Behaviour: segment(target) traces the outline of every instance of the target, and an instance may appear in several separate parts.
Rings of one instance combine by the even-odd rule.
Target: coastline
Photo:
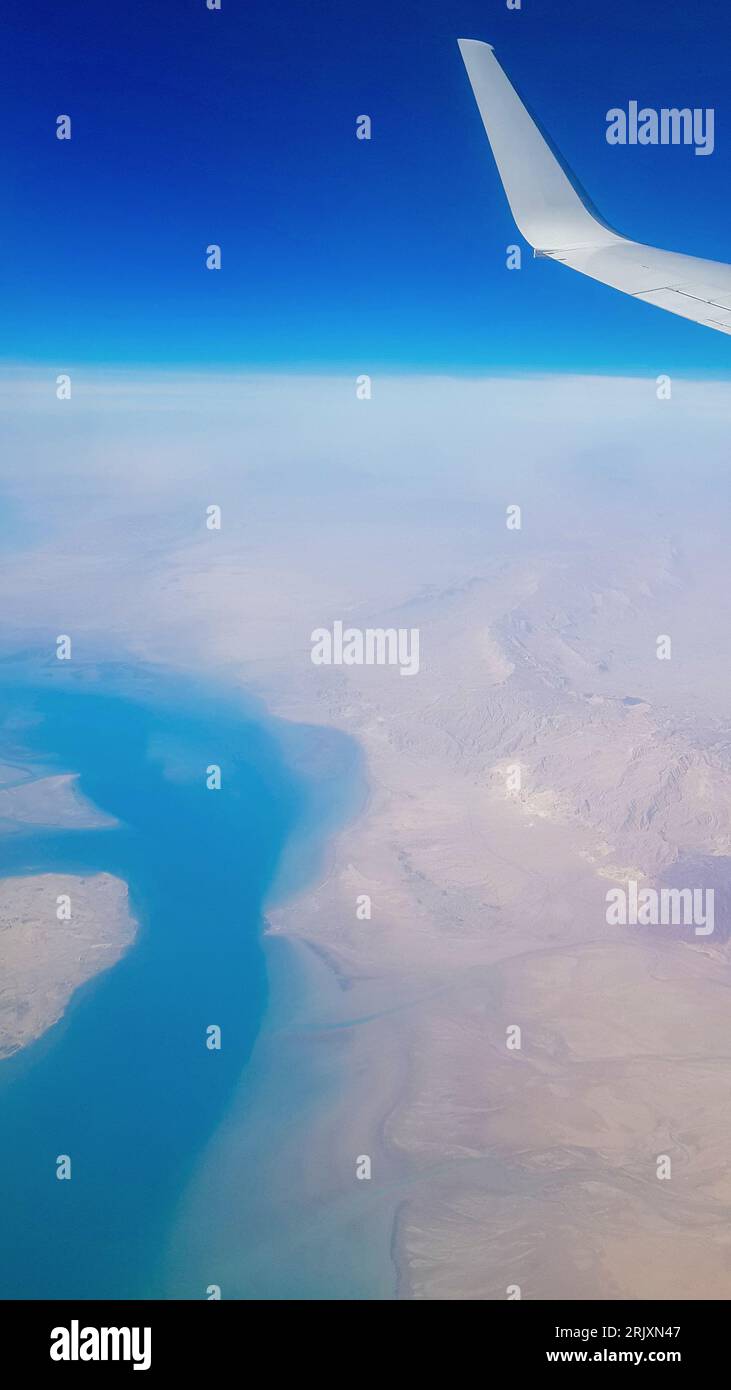
[[[607,927],[605,894],[625,874],[656,882],[683,856],[694,864],[727,855],[731,792],[723,670],[730,618],[722,604],[728,547],[720,525],[699,555],[693,535],[709,522],[680,466],[673,474],[640,443],[657,441],[656,403],[645,382],[551,381],[537,404],[547,447],[523,449],[524,383],[439,383],[439,419],[433,390],[399,378],[383,382],[374,410],[357,411],[330,382],[298,384],[290,402],[319,430],[325,409],[333,425],[332,450],[317,476],[300,466],[242,475],[221,535],[203,532],[198,464],[172,528],[154,505],[132,584],[128,538],[101,520],[89,568],[63,579],[61,593],[93,662],[119,658],[118,634],[136,660],[177,674],[206,671],[235,699],[253,695],[273,718],[349,734],[367,759],[368,799],[356,818],[341,827],[334,816],[312,878],[308,844],[285,863],[288,890],[268,909],[267,955],[285,943],[311,943],[339,1001],[318,1034],[280,1036],[280,1124],[287,1125],[282,1056],[296,1066],[299,1042],[332,1102],[321,1108],[315,1084],[299,1078],[318,1137],[290,1157],[290,1176],[280,1172],[282,1202],[293,1201],[292,1173],[301,1173],[316,1210],[350,1218],[353,1153],[373,1148],[379,1171],[363,1189],[388,1203],[404,1297],[505,1298],[509,1282],[531,1297],[672,1297],[682,1287],[729,1289],[721,1232],[728,1215],[726,1081],[719,1065],[730,1049],[724,997],[727,949],[719,931],[711,944]],[[404,680],[389,666],[313,667],[309,636],[317,627],[343,620],[420,630],[419,680]],[[633,416],[632,453],[646,504],[663,494],[666,520],[650,538],[613,474],[590,476],[578,468],[577,399],[593,441],[598,421]],[[26,627],[46,621],[45,602],[27,582],[38,561],[30,551],[13,571],[9,592]],[[392,468],[394,406],[413,423],[403,467]],[[520,533],[505,527],[505,505],[522,490],[532,503]],[[465,415],[453,469],[444,468],[444,422]],[[255,385],[231,391],[231,421],[244,431]],[[261,421],[291,430],[277,383]],[[666,632],[670,610],[677,664],[657,661],[655,635]],[[653,1169],[657,1153],[673,1154],[672,1203]],[[676,403],[675,419],[694,421],[701,401],[695,388]],[[701,475],[714,498],[723,473],[714,453]],[[108,599],[102,624],[89,598],[91,573]],[[724,428],[728,404],[706,386],[702,395]],[[485,417],[492,419],[495,468],[484,468]],[[62,536],[49,545],[48,570],[65,562]],[[329,990],[321,972],[305,989],[315,1002]],[[302,768],[322,762],[324,745],[313,739]],[[373,901],[369,920],[356,917],[356,900],[366,893]],[[225,478],[215,466],[206,480],[212,497]],[[507,1049],[507,1029],[522,1030],[521,1050]],[[221,907],[219,922],[236,920],[236,903]],[[698,1231],[710,1233],[702,1261]]]
[[[266,1009],[260,1030],[231,1105],[191,1176],[174,1222],[166,1262],[165,1297],[200,1297],[188,1271],[216,1269],[209,1279],[222,1287],[222,1298],[392,1299],[400,1276],[393,1260],[395,1219],[403,1171],[387,1140],[385,1120],[399,1101],[406,1063],[388,1017],[382,1021],[365,1000],[361,1011],[356,983],[332,950],[313,935],[282,930],[314,896],[326,889],[338,867],[342,834],[355,831],[369,807],[372,787],[363,770],[361,746],[335,725],[283,713],[270,703],[266,714],[291,772],[310,780],[307,809],[284,852],[265,904],[260,936],[268,984]],[[369,1156],[374,1176],[370,1182],[356,1177],[356,1159]],[[242,1170],[265,1179],[253,1194],[241,1185]],[[328,750],[326,766],[311,757],[324,743]]]

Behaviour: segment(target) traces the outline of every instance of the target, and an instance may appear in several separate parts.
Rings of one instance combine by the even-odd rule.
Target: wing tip
[[[482,40],[467,38],[458,38],[457,43],[461,53],[464,55],[465,50],[477,48],[487,49],[491,52],[494,52],[494,46]]]

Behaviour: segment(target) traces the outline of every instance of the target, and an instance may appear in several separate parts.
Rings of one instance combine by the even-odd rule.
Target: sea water
[[[306,751],[310,739],[328,776],[304,776],[288,767],[273,725],[222,694],[149,675],[134,687],[123,672],[102,672],[94,685],[56,674],[31,683],[7,675],[0,686],[1,762],[25,763],[39,773],[78,772],[80,792],[119,822],[114,828],[60,830],[39,826],[0,836],[0,874],[109,872],[127,881],[139,937],[120,962],[76,991],[61,1021],[34,1043],[0,1063],[0,1296],[30,1298],[155,1298],[167,1295],[163,1258],[169,1225],[195,1164],[229,1106],[259,1030],[268,994],[261,938],[262,906],[289,848],[298,841],[307,848],[292,857],[292,873],[304,880],[331,830],[359,796],[360,772],[352,741],[317,730],[287,728]],[[71,1157],[72,1180],[58,1180],[55,1165],[60,1154]],[[206,770],[212,763],[221,767],[221,790],[208,790]],[[206,1047],[207,1028],[214,1023],[221,1029],[221,1050]]]

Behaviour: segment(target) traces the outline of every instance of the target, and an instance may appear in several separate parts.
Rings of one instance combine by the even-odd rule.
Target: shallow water
[[[267,960],[273,990],[254,1052],[224,1122],[215,1133],[183,1201],[170,1246],[168,1295],[179,1298],[201,1298],[213,1284],[225,1299],[356,1300],[391,1299],[396,1295],[397,1277],[392,1248],[395,1215],[404,1193],[390,1180],[385,1154],[373,1150],[374,1132],[364,1107],[363,1070],[350,1053],[348,1034],[359,1024],[349,1019],[350,1002],[331,968],[304,946],[275,936],[268,941]],[[355,1157],[363,1141],[373,1156],[377,1181],[363,1183],[355,1180]],[[327,1020],[342,1018],[342,1031],[329,1028]]]

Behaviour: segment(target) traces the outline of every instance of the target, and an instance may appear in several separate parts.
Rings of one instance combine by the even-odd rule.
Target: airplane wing
[[[459,39],[459,47],[515,222],[537,255],[555,260],[645,302],[731,335],[731,265],[657,249],[625,238],[604,222],[561,157],[554,152],[500,67],[491,45],[476,40]]]

